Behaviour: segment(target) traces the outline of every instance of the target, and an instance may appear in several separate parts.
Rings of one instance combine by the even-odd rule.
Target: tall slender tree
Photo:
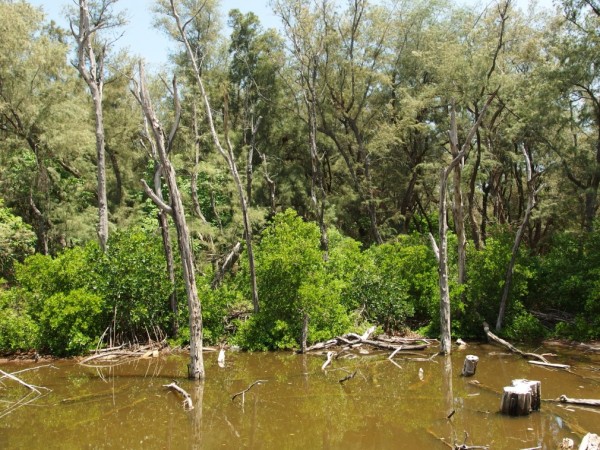
[[[78,18],[70,20],[71,30],[77,46],[76,56],[77,60],[76,65],[81,77],[86,83],[90,91],[94,107],[96,146],[98,214],[98,237],[101,248],[105,251],[107,245],[109,230],[106,172],[106,157],[104,124],[102,100],[106,71],[105,65],[107,56],[111,43],[108,39],[103,41],[99,37],[100,32],[122,26],[124,22],[123,16],[114,13],[114,4],[119,0],[103,0],[98,3],[90,3],[86,0],[78,0],[79,11]]]

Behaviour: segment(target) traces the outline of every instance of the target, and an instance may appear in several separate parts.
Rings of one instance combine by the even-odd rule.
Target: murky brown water
[[[373,353],[356,358],[335,360],[330,370],[320,371],[324,358],[312,355],[227,353],[226,368],[217,367],[215,353],[206,353],[208,381],[201,385],[185,380],[187,357],[175,356],[137,361],[109,369],[94,369],[66,361],[17,375],[27,382],[52,389],[49,394],[4,416],[9,403],[28,393],[26,389],[5,378],[0,381],[0,448],[18,449],[51,448],[146,448],[169,449],[195,448],[336,449],[443,449],[449,446],[439,440],[462,444],[466,432],[468,445],[489,445],[491,449],[557,448],[564,437],[570,437],[578,444],[585,431],[600,433],[600,408],[585,408],[544,402],[541,410],[526,417],[514,418],[499,415],[500,391],[515,378],[541,379],[543,399],[557,398],[560,394],[580,398],[600,398],[600,356],[563,353],[555,361],[573,364],[573,373],[533,366],[518,356],[502,354],[498,346],[469,346],[467,352],[481,357],[475,378],[485,387],[471,385],[460,373],[466,352],[455,352],[451,358],[437,357],[431,362],[408,360],[416,355],[397,358],[398,367],[386,359],[387,353]],[[195,409],[184,412],[178,395],[161,387],[175,379],[193,396]],[[13,372],[34,366],[30,363],[9,363],[0,365],[5,372]],[[230,397],[260,378],[265,381],[233,401]],[[341,385],[338,380],[357,370],[356,376]],[[452,410],[456,411],[450,420],[445,418]],[[423,369],[423,380],[419,376],[419,369]]]

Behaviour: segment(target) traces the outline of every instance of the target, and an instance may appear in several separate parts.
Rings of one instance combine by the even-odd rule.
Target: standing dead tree
[[[521,150],[524,156],[526,165],[526,169],[528,200],[524,216],[516,234],[514,243],[512,248],[511,257],[506,272],[504,285],[496,325],[496,332],[501,329],[504,318],[512,281],[514,268],[520,244],[526,228],[528,226],[532,211],[536,203],[536,195],[539,189],[536,189],[535,182],[539,174],[533,172],[531,158],[526,147],[522,146]]]
[[[103,251],[106,251],[108,236],[108,211],[106,177],[106,160],[104,122],[102,104],[105,75],[105,62],[108,48],[111,44],[107,41],[101,43],[97,37],[97,32],[121,26],[125,23],[123,16],[111,14],[111,8],[119,0],[103,0],[93,3],[91,11],[88,0],[79,0],[79,19],[71,20],[70,27],[77,45],[77,69],[90,90],[94,107],[97,168],[97,189],[99,222],[97,231],[100,245]]]
[[[449,139],[453,158],[449,164],[440,170],[439,205],[439,244],[437,253],[438,257],[438,267],[440,298],[440,313],[441,339],[440,352],[444,354],[450,354],[451,350],[450,295],[449,297],[447,238],[448,225],[446,220],[447,210],[446,196],[447,192],[448,177],[468,154],[474,136],[489,106],[497,94],[494,91],[488,98],[479,115],[467,134],[463,145],[459,147],[455,105],[451,104],[451,110]]]
[[[169,195],[169,204],[162,200],[161,196],[153,190],[142,180],[146,193],[159,208],[172,216],[177,233],[179,251],[181,259],[188,304],[190,337],[190,363],[188,367],[188,375],[190,379],[200,380],[205,378],[202,350],[202,325],[201,306],[198,296],[195,277],[195,270],[190,235],[186,220],[182,199],[177,183],[175,170],[169,159],[168,154],[174,140],[179,124],[181,113],[181,108],[176,80],[173,80],[172,93],[175,111],[174,119],[170,132],[166,135],[162,125],[158,119],[153,106],[147,89],[143,64],[139,64],[139,82],[134,82],[135,89],[133,93],[142,108],[145,120],[151,131],[152,135],[151,142],[160,167],[162,176],[165,180]]]

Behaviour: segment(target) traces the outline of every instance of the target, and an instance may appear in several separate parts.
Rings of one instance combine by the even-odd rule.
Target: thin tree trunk
[[[326,262],[329,258],[329,242],[326,224],[324,219],[327,198],[323,183],[323,178],[322,161],[319,157],[317,143],[317,101],[315,88],[317,73],[316,65],[313,65],[311,75],[306,80],[309,97],[305,99],[308,113],[309,125],[309,144],[311,160],[311,199],[313,206],[315,215],[319,223],[321,252],[323,252],[323,258]]]
[[[454,184],[453,207],[453,214],[455,230],[457,238],[458,275],[458,284],[461,285],[465,283],[466,279],[466,239],[463,202],[461,183],[462,181],[462,172],[464,161],[460,161],[456,166],[454,170]]]
[[[255,313],[259,312],[259,301],[252,241],[252,231],[248,213],[247,201],[245,197],[244,189],[240,179],[231,144],[225,131],[226,139],[227,151],[223,148],[218,134],[215,128],[211,106],[205,88],[197,58],[187,37],[185,29],[191,19],[182,24],[174,0],[170,0],[171,12],[180,37],[184,44],[204,103],[206,116],[213,141],[215,146],[226,162],[228,166],[238,192],[245,234],[246,248],[248,256],[253,308]]]
[[[76,34],[72,26],[73,34],[77,41],[78,46],[77,55],[78,63],[77,67],[80,74],[88,86],[91,94],[94,107],[97,162],[97,181],[98,215],[99,219],[97,232],[101,249],[106,252],[108,237],[108,210],[106,188],[106,176],[105,143],[102,105],[103,89],[104,81],[103,77],[106,46],[103,47],[99,55],[96,55],[92,44],[97,29],[103,28],[101,24],[91,26],[88,0],[79,0],[79,30]]]
[[[470,149],[471,141],[481,122],[485,113],[496,95],[495,91],[488,98],[481,112],[469,131],[462,146],[459,151],[458,134],[456,120],[456,114],[454,104],[451,105],[450,129],[449,133],[451,153],[454,157],[446,168],[441,169],[440,173],[439,202],[439,249],[438,270],[440,297],[440,329],[441,333],[440,352],[444,354],[451,354],[451,317],[448,274],[447,249],[447,224],[446,220],[447,212],[446,202],[447,184],[448,177],[456,168],[467,155]]]
[[[172,326],[173,337],[177,335],[179,330],[177,300],[176,296],[174,260],[169,230],[168,215],[164,209],[159,208],[157,216],[161,233],[166,262],[167,266],[167,270],[172,290],[169,299],[172,315],[173,313]],[[161,179],[162,171],[158,159],[158,155],[155,154],[155,163],[154,186],[154,191],[160,200],[164,200],[162,194],[162,184]]]
[[[523,145],[522,150],[526,163],[527,179],[528,201],[523,219],[516,234],[511,253],[511,258],[505,274],[505,279],[496,325],[496,331],[501,330],[504,318],[512,281],[514,269],[519,248],[525,229],[528,225],[532,210],[535,206],[535,202],[536,190],[534,184],[534,176],[532,172],[532,167],[530,158],[525,147]]]

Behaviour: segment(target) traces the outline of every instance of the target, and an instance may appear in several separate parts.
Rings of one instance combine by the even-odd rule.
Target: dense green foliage
[[[600,181],[600,16],[594,2],[563,0],[553,12],[522,11],[509,1],[484,10],[436,0],[387,5],[365,0],[320,3],[313,0],[276,0],[271,3],[283,26],[265,31],[256,15],[230,11],[231,36],[225,36],[218,15],[218,0],[175,2],[187,24],[218,137],[226,144],[228,159],[216,149],[190,59],[182,47],[177,47],[169,70],[176,75],[181,111],[173,110],[174,90],[166,90],[162,75],[150,74],[148,88],[164,130],[179,117],[180,123],[168,149],[190,229],[206,343],[217,344],[227,340],[248,349],[286,349],[300,346],[305,323],[308,343],[375,324],[390,334],[412,329],[437,337],[440,329],[440,294],[438,264],[429,235],[439,243],[439,220],[448,223],[448,280],[454,336],[480,338],[483,320],[495,324],[506,285],[507,305],[501,333],[514,341],[555,336],[579,339],[600,338],[600,234],[597,229]],[[0,1],[0,352],[36,350],[64,355],[82,353],[102,336],[105,344],[163,338],[183,344],[189,339],[188,312],[174,225],[157,222],[157,209],[138,180],[154,185],[156,161],[140,108],[130,91],[134,63],[107,45],[103,102],[110,239],[105,253],[95,244],[98,213],[94,119],[86,87],[68,60],[75,46],[68,33],[25,2]],[[440,200],[440,173],[454,158],[447,131],[455,125],[461,145],[493,91],[495,95],[484,114],[463,158],[448,177],[447,196]],[[167,0],[155,0],[158,26],[180,44]],[[260,312],[252,314],[248,237],[253,244]],[[164,240],[170,239],[175,281],[169,277]],[[466,236],[465,271],[459,262],[461,230]],[[247,203],[249,227],[243,219],[241,198]],[[447,216],[439,218],[441,201],[447,201]],[[237,242],[244,242],[241,253],[231,252]],[[165,204],[172,200],[162,182]],[[104,30],[94,37],[100,46]]]

